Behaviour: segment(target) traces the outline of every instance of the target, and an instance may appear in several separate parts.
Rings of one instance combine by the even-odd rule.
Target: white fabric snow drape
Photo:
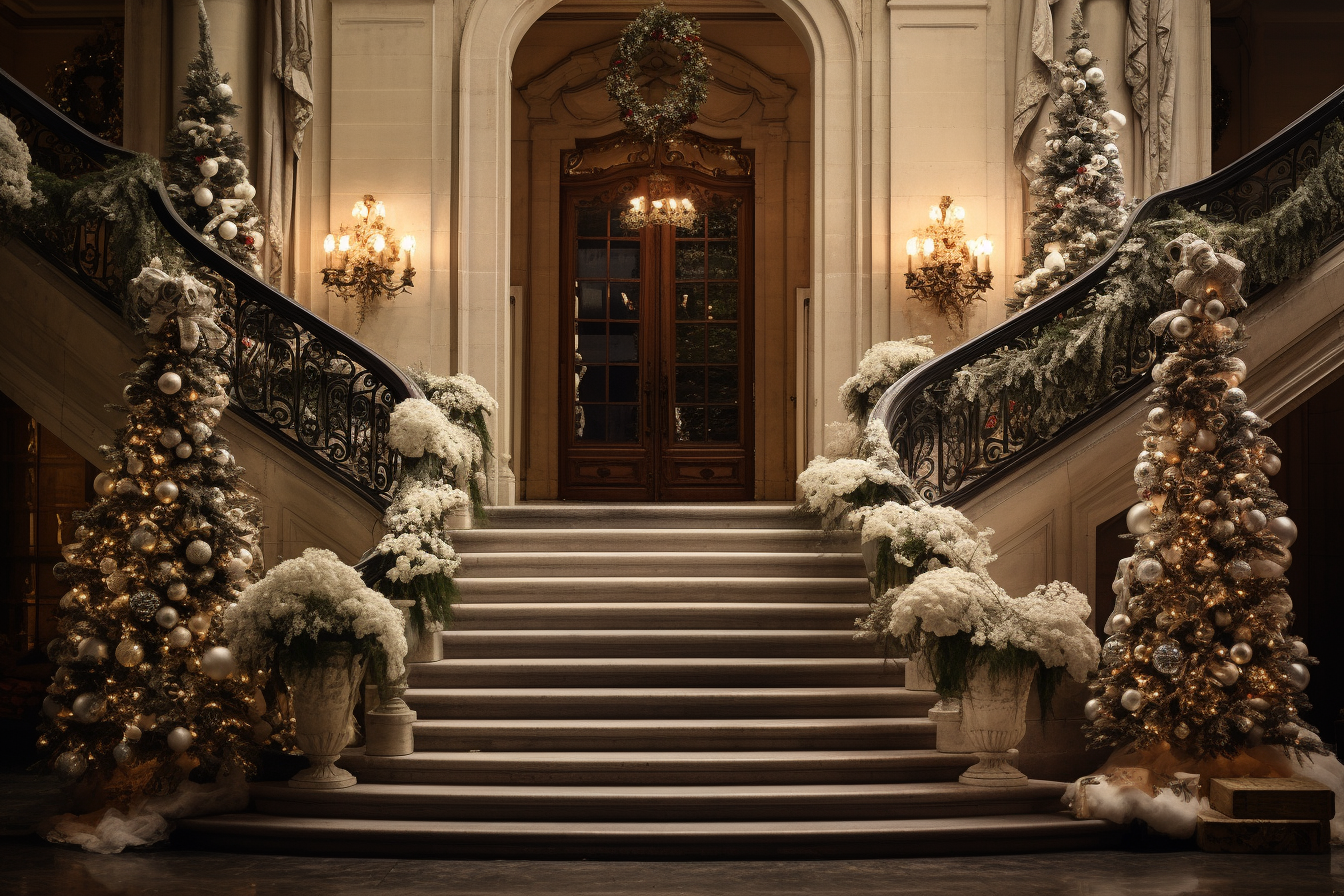
[[[1031,138],[1026,134],[1037,118],[1043,101],[1050,95],[1051,87],[1050,67],[1054,62],[1054,31],[1051,7],[1060,0],[1022,0],[1019,18],[1019,35],[1017,43],[1016,70],[1017,83],[1015,93],[1013,128],[1013,140],[1014,162],[1025,177],[1031,178],[1025,165]]]
[[[1148,195],[1163,190],[1169,185],[1172,147],[1172,127],[1174,112],[1175,75],[1172,56],[1173,48],[1171,37],[1175,11],[1175,0],[1129,0],[1125,47],[1126,56],[1125,79],[1132,89],[1132,103],[1143,137],[1143,176]]]
[[[262,57],[260,141],[258,148],[257,185],[268,230],[261,256],[266,280],[288,295],[295,295],[295,254],[299,247],[295,238],[295,208],[298,164],[306,129],[313,117],[314,97],[311,73],[314,12],[311,0],[266,0]]]

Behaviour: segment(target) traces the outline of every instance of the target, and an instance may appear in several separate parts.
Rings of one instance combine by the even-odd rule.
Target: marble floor
[[[1331,896],[1344,893],[1344,848],[1329,856],[1219,856],[1190,851],[1098,852],[989,857],[851,861],[662,863],[402,860],[398,859],[321,859],[221,854],[157,848],[106,857],[44,843],[29,833],[33,823],[59,809],[59,792],[51,781],[18,774],[0,774],[0,893],[12,896],[275,896],[386,894],[398,896],[644,896],[839,896],[843,894],[959,896],[1247,896]]]

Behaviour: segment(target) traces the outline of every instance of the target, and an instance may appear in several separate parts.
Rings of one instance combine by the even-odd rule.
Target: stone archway
[[[841,416],[833,389],[851,372],[861,349],[862,303],[870,288],[865,262],[869,237],[863,176],[868,150],[864,138],[858,26],[839,0],[761,0],[793,28],[811,60],[813,111],[812,122],[811,253],[813,322],[809,345],[799,347],[814,357],[806,399],[809,411],[808,449],[820,447],[823,421]],[[511,70],[514,53],[530,26],[559,0],[479,0],[468,9],[459,53],[456,252],[458,268],[455,352],[458,368],[472,374],[505,404],[512,401],[510,309],[510,156]],[[499,462],[490,489],[504,504],[512,500],[512,472]],[[513,443],[509,411],[503,407],[494,424],[501,454]]]

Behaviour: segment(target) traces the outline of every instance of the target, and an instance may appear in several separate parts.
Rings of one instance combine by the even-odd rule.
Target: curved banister
[[[923,499],[955,505],[979,493],[1007,471],[1020,466],[1125,401],[1150,382],[1150,369],[1160,355],[1161,344],[1146,330],[1148,320],[1138,321],[1131,332],[1124,379],[1112,380],[1113,390],[1094,406],[1052,432],[1032,432],[1029,415],[1017,412],[1017,401],[1008,394],[995,395],[991,402],[968,404],[960,416],[947,412],[943,401],[957,373],[1003,349],[1029,345],[1057,319],[1078,313],[1108,277],[1133,229],[1142,222],[1168,217],[1173,203],[1215,219],[1245,221],[1264,214],[1287,198],[1319,158],[1321,136],[1328,125],[1344,116],[1343,87],[1259,147],[1210,177],[1145,198],[1133,211],[1110,248],[1097,262],[1046,298],[960,346],[919,366],[888,389],[873,410],[873,418],[883,421],[908,475]],[[1253,301],[1257,291],[1251,283],[1247,298]],[[1344,238],[1344,232],[1335,232],[1331,242]]]
[[[386,445],[388,418],[397,401],[422,396],[420,388],[384,357],[287,297],[208,244],[177,213],[162,183],[148,189],[148,204],[163,229],[215,284],[224,319],[238,334],[221,353],[220,364],[230,376],[230,405],[311,463],[347,485],[379,509],[385,508],[400,460]],[[0,69],[0,111],[13,120],[39,166],[67,179],[131,160],[135,155],[86,132]],[[91,221],[58,233],[24,233],[25,239],[109,306],[123,313],[121,282],[109,250],[110,224]]]

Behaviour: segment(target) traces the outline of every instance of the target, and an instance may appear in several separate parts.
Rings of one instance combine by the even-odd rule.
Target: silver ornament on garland
[[[222,646],[218,646],[207,649],[201,656],[201,667],[206,676],[214,681],[221,681],[228,678],[237,669],[237,662],[228,647]]]
[[[168,734],[166,739],[168,747],[175,752],[181,753],[191,748],[195,738],[189,729],[180,726],[172,729]]]
[[[81,777],[87,769],[87,760],[85,756],[73,751],[67,751],[60,754],[55,760],[54,767],[58,776],[66,780],[72,780]]]
[[[166,504],[173,502],[179,495],[180,491],[178,486],[170,480],[164,480],[156,484],[154,491],[156,498]]]
[[[181,376],[177,373],[172,371],[166,371],[158,378],[157,383],[158,387],[163,394],[171,395],[175,394],[181,390],[183,383]]]
[[[181,431],[175,428],[170,427],[165,429],[160,433],[159,443],[166,448],[173,448],[182,441],[183,436]]]
[[[102,497],[106,497],[111,495],[116,484],[115,477],[107,472],[101,472],[95,477],[93,485],[96,494]]]
[[[138,665],[144,660],[145,654],[144,648],[137,642],[129,638],[121,641],[116,648],[115,655],[118,662],[125,667],[133,667]]]
[[[169,644],[172,648],[179,649],[184,649],[192,643],[193,639],[192,632],[185,627],[179,625],[170,631],[168,637]]]
[[[209,544],[201,540],[197,539],[189,543],[186,547],[185,552],[185,556],[188,561],[197,565],[202,565],[206,563],[211,559],[213,552]]]
[[[176,626],[180,618],[177,610],[171,606],[166,605],[159,608],[156,612],[154,618],[157,624],[164,629],[171,629]]]

